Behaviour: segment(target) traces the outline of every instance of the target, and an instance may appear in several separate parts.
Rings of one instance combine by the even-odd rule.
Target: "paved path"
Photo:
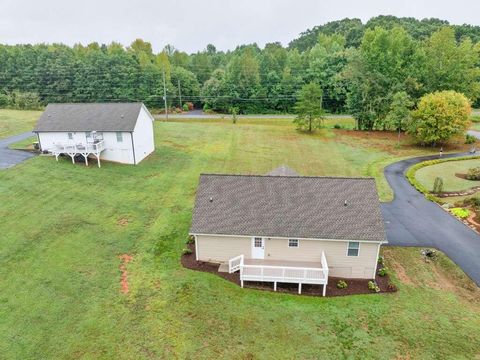
[[[411,166],[419,162],[438,158],[438,156],[429,156],[404,160],[390,165],[385,168],[385,175],[395,194],[395,198],[392,202],[382,204],[382,210],[386,224],[387,238],[390,245],[429,247],[434,247],[445,253],[452,260],[464,270],[476,284],[480,286],[480,236],[434,203],[425,199],[424,195],[412,187],[404,175],[405,171]],[[461,154],[452,154],[444,155],[443,158],[466,156],[470,154],[465,153]]]
[[[169,114],[168,117],[170,119],[222,119],[220,118],[230,119],[232,115],[226,114],[206,114],[199,110],[195,110],[190,112],[182,114]],[[238,119],[247,118],[263,118],[286,119],[293,119],[296,115],[238,115]],[[351,118],[351,115],[326,115],[325,118],[329,119],[342,118]],[[154,114],[155,119],[165,119],[165,114]]]
[[[480,131],[472,130],[468,130],[467,133],[468,134],[473,136],[477,138],[478,139],[480,139]]]
[[[26,132],[21,134],[2,139],[0,139],[0,169],[6,169],[16,165],[31,157],[35,156],[35,154],[26,151],[9,149],[8,146],[12,144],[28,138],[35,135],[31,132]]]

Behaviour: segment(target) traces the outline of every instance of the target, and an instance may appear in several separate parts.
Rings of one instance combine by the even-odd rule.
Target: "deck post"
[[[97,156],[98,167],[100,168],[101,166],[100,161],[99,154],[95,155]]]
[[[326,289],[327,285],[326,282],[323,286],[323,292],[322,296],[325,297],[326,295]]]
[[[245,287],[244,286],[244,282],[245,281],[241,280],[241,288]]]
[[[75,164],[74,155],[70,155],[72,160],[72,164]]]
[[[277,291],[277,283],[278,282],[274,281],[274,291]]]
[[[84,155],[85,161],[86,166],[88,166],[88,156],[86,155]]]
[[[303,283],[299,283],[298,290],[298,294],[301,294],[302,284]]]

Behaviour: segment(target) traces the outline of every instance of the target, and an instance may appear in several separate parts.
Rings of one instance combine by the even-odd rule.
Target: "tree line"
[[[165,80],[168,107],[181,107],[188,102],[203,108],[221,112],[258,113],[293,112],[301,90],[306,84],[317,84],[321,91],[322,108],[331,113],[349,112],[355,117],[359,129],[398,129],[398,124],[391,111],[400,102],[415,107],[423,95],[437,91],[453,90],[464,94],[472,104],[477,104],[480,96],[480,27],[467,25],[451,26],[445,21],[437,19],[418,20],[381,15],[363,24],[359,19],[347,19],[331,22],[307,31],[285,47],[278,43],[270,43],[261,48],[255,44],[243,45],[232,51],[218,51],[211,43],[202,51],[189,55],[168,44],[160,53],[154,53],[149,43],[138,38],[128,48],[116,43],[67,46],[59,44],[17,45],[0,45],[0,106],[23,108],[39,106],[51,102],[75,102],[142,101],[152,108],[164,107],[163,88]]]

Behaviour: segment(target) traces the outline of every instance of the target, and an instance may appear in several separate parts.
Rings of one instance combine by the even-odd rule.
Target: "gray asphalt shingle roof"
[[[54,132],[77,131],[133,131],[136,125],[137,119],[143,104],[141,103],[85,103],[57,104],[53,103],[48,105],[38,121],[34,131],[37,132]]]
[[[214,234],[301,238],[387,241],[374,178],[346,178],[324,177],[238,175],[201,174],[197,192],[190,234]]]

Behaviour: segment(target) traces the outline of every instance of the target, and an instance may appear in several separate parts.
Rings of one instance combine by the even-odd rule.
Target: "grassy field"
[[[436,177],[442,177],[444,184],[444,191],[459,191],[468,189],[479,185],[479,182],[467,180],[454,175],[457,173],[462,174],[466,174],[469,168],[480,167],[480,159],[472,159],[474,160],[453,161],[445,162],[424,167],[418,170],[415,174],[416,179],[428,189],[432,191],[434,183]]]
[[[41,113],[40,111],[30,111],[12,110],[8,110],[2,109],[0,112],[0,139],[13,135],[32,130]]]
[[[66,159],[57,163],[50,157],[37,157],[0,173],[0,263],[0,352],[2,358],[23,359],[56,358],[150,359],[155,358],[202,359],[231,358],[235,359],[296,358],[310,359],[473,358],[480,355],[480,293],[457,267],[442,255],[437,263],[423,263],[418,249],[386,248],[384,252],[400,292],[389,295],[366,295],[341,298],[321,298],[290,295],[243,289],[216,276],[183,269],[178,261],[187,235],[198,177],[201,172],[265,173],[283,163],[306,175],[376,176],[382,198],[391,197],[381,169],[395,159],[427,152],[407,144],[395,148],[395,135],[355,133],[325,129],[311,135],[297,133],[289,121],[248,119],[236,125],[218,121],[156,122],[156,152],[137,167],[104,163],[102,168],[73,165]],[[120,254],[133,255],[133,261],[127,265],[130,294],[120,293]]]

